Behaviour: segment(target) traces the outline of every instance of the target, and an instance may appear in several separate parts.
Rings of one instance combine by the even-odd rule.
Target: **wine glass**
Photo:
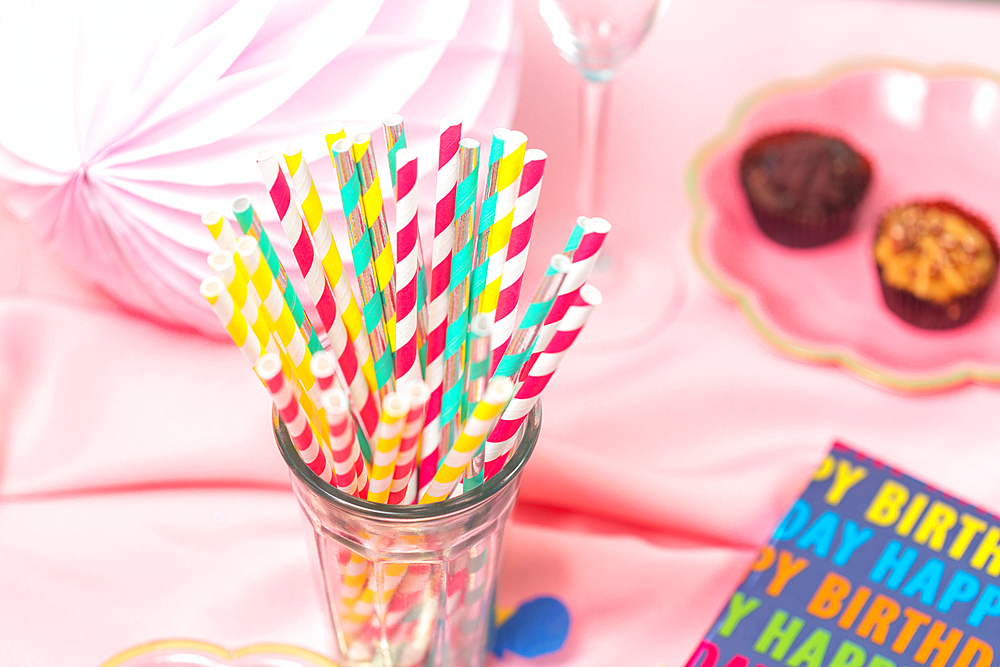
[[[552,35],[553,41],[563,58],[575,66],[581,76],[579,103],[579,170],[577,190],[578,211],[589,216],[603,216],[604,166],[608,99],[611,82],[623,62],[641,42],[655,21],[667,8],[670,0],[539,0],[540,14]]]

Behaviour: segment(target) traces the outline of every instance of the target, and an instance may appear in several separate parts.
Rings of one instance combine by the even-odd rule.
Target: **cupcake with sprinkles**
[[[882,217],[874,243],[874,257],[886,306],[894,313],[909,324],[926,329],[950,329],[967,323],[980,311],[996,278],[998,247],[994,233],[987,222],[980,217],[948,201],[937,200],[911,202],[892,208]]]

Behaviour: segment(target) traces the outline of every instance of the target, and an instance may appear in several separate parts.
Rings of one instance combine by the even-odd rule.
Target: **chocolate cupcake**
[[[889,210],[883,217],[875,239],[874,254],[885,302],[889,309],[905,321],[915,326],[928,329],[947,329],[959,326],[971,320],[981,308],[996,278],[998,247],[996,239],[990,227],[984,220],[949,202],[943,201],[910,202]]]
[[[759,138],[744,151],[740,164],[740,175],[743,188],[757,224],[767,237],[785,246],[800,248],[817,246],[842,237],[850,228],[856,208],[864,196],[871,178],[871,167],[867,159],[846,142],[836,137],[805,130],[789,130]]]

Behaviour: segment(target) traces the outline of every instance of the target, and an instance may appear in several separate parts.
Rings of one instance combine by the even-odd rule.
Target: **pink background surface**
[[[581,667],[681,665],[713,619],[747,563],[835,437],[994,511],[1000,509],[996,425],[1000,396],[996,388],[972,386],[934,395],[904,396],[867,385],[835,368],[808,365],[777,355],[698,272],[688,250],[693,208],[685,192],[684,173],[697,148],[722,129],[739,99],[773,79],[811,75],[837,61],[862,56],[895,56],[923,63],[970,63],[1000,71],[1000,8],[987,3],[840,0],[675,0],[644,46],[621,72],[612,109],[609,267],[593,279],[606,299],[546,392],[543,432],[507,536],[499,602],[510,606],[535,595],[554,594],[566,602],[574,621],[565,650],[534,664]],[[94,666],[133,645],[179,636],[233,648],[265,642],[293,644],[326,652],[330,635],[314,583],[307,534],[268,428],[268,400],[233,346],[163,329],[122,313],[33,242],[21,223],[6,215],[0,222],[0,598],[0,664]],[[558,249],[572,220],[576,74],[554,52],[531,0],[517,0],[525,47],[521,95],[514,126],[550,155],[527,279],[533,284],[548,254]]]

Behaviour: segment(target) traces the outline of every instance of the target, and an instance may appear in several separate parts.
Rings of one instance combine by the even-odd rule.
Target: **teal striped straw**
[[[451,264],[448,324],[446,333],[444,390],[442,398],[441,422],[448,430],[445,442],[451,443],[458,435],[466,416],[465,393],[466,345],[469,327],[469,283],[474,245],[474,228],[478,179],[479,142],[471,139],[462,139],[459,144],[459,178],[456,191],[453,252]]]
[[[480,302],[486,283],[488,263],[488,244],[489,232],[495,220],[495,212],[497,197],[497,184],[500,161],[503,155],[505,141],[511,133],[505,129],[498,129],[493,132],[489,156],[490,162],[478,222],[475,233],[475,255],[469,289],[470,321],[479,314]]]
[[[479,314],[473,319],[468,335],[469,359],[467,377],[467,390],[465,403],[469,412],[478,403],[487,385],[490,358],[489,350],[493,327],[492,320],[488,314]],[[484,475],[483,471],[485,447],[473,456],[466,468],[463,481],[463,493],[482,485]]]
[[[535,295],[512,336],[509,344],[495,371],[495,375],[507,377],[516,380],[526,360],[532,352],[539,332],[551,308],[566,275],[572,263],[570,259],[563,254],[557,254],[552,256],[547,270],[540,283]]]
[[[584,234],[586,221],[590,219],[585,216],[579,216],[575,225],[564,247],[563,254],[571,259],[581,240]]]
[[[257,240],[264,259],[272,275],[275,279],[297,326],[307,341],[310,352],[314,353],[323,349],[322,345],[315,329],[305,312],[303,306],[290,282],[273,246],[256,213],[248,197],[240,196],[233,201],[232,208],[235,216],[244,234],[249,234]]]

